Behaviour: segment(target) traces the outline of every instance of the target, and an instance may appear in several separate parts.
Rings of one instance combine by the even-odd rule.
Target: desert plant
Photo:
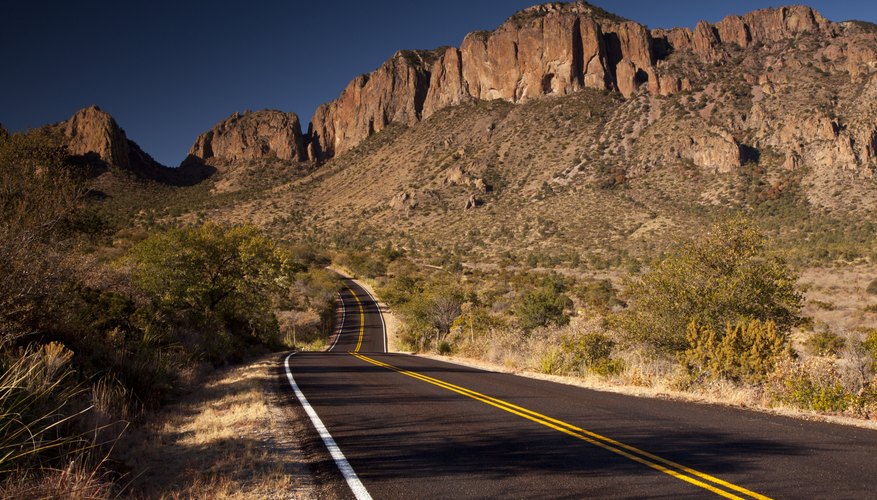
[[[786,362],[772,377],[773,396],[777,401],[806,409],[828,412],[838,412],[846,410],[857,403],[856,396],[845,388],[833,361],[822,359],[812,359],[802,363]]]
[[[780,333],[785,334],[800,320],[802,295],[796,288],[797,277],[780,258],[768,256],[765,249],[765,238],[751,223],[742,219],[734,219],[714,226],[707,234],[685,245],[638,279],[628,283],[627,292],[632,306],[612,318],[611,323],[622,331],[630,343],[642,343],[663,352],[679,352],[687,347],[686,328],[694,319],[699,328],[720,329],[728,322],[735,323],[740,317],[773,322]]]
[[[814,333],[806,340],[805,345],[812,354],[819,356],[836,356],[839,352],[846,344],[846,339],[826,329],[825,331]]]
[[[620,361],[611,358],[616,343],[605,334],[600,332],[594,332],[581,335],[563,337],[561,350],[566,357],[569,371],[583,371],[601,375],[608,375],[620,372],[622,367]]]
[[[543,287],[524,293],[518,302],[516,312],[521,327],[527,330],[552,324],[561,326],[569,323],[569,317],[565,311],[573,306],[570,298],[553,287],[543,286]]]
[[[877,279],[873,279],[868,285],[866,289],[866,293],[873,295],[877,295]]]
[[[787,336],[778,331],[773,321],[762,322],[758,320],[742,320],[734,324],[728,323],[722,335],[718,334],[710,325],[699,325],[694,319],[688,326],[686,337],[689,347],[679,355],[679,359],[693,383],[721,379],[745,383],[759,383],[764,381],[782,358],[790,356],[791,352]]]
[[[82,391],[71,384],[73,372],[69,365],[72,353],[60,344],[52,343],[37,347],[28,347],[17,356],[3,363],[0,379],[0,475],[36,467],[44,460],[82,451],[90,446],[89,442],[79,435],[65,431],[64,427],[75,415],[87,410],[72,410],[70,401]]]
[[[869,331],[866,335],[863,345],[866,350],[870,356],[872,360],[872,371],[877,372],[877,328]]]

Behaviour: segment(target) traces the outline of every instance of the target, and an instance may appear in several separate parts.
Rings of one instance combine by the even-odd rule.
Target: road
[[[328,353],[302,353],[286,358],[287,376],[307,402],[342,461],[352,492],[361,498],[669,498],[877,498],[877,431],[789,418],[721,406],[626,396],[471,368],[414,356],[386,353],[385,334],[379,308],[365,290],[349,280],[340,295],[344,313],[336,343]]]

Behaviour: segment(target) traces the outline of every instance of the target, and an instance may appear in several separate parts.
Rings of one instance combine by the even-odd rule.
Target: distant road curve
[[[351,496],[362,498],[625,498],[635,497],[814,498],[877,498],[877,431],[787,418],[726,407],[626,396],[475,369],[414,356],[386,353],[386,331],[378,305],[365,289],[352,280],[346,280],[340,293],[341,317],[331,349],[323,353],[300,353],[286,357],[284,369],[290,382],[350,488]]]

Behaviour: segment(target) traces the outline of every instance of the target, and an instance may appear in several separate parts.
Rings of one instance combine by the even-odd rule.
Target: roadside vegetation
[[[172,399],[177,386],[220,367],[298,343],[324,343],[331,327],[336,281],[323,267],[327,259],[311,249],[277,242],[252,226],[209,224],[114,228],[95,211],[86,168],[72,159],[47,136],[14,134],[0,138],[0,496],[7,498],[46,497],[112,497],[124,492],[127,476],[143,471],[121,471],[113,451],[119,436],[147,422],[150,414]]]
[[[624,385],[689,393],[749,405],[809,410],[867,418],[877,416],[877,329],[834,331],[804,315],[805,297],[797,274],[752,221],[736,216],[715,224],[698,237],[682,242],[650,266],[630,271],[615,282],[553,271],[503,267],[488,272],[454,265],[437,266],[420,262],[399,250],[376,252],[369,257],[356,253],[358,275],[373,280],[379,295],[403,321],[396,348],[416,352],[448,354],[487,361],[512,369],[583,378],[600,386]],[[335,260],[350,263],[350,254],[342,252]]]

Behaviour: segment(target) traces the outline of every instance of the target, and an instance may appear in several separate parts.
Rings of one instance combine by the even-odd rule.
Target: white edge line
[[[310,404],[297,384],[294,379],[290,368],[289,361],[290,357],[296,353],[292,352],[285,359],[285,369],[288,380],[297,398],[302,405],[344,478],[357,500],[371,500],[372,498],[360,480],[350,464],[329,432],[316,412]]]
[[[384,345],[384,352],[386,353],[388,352],[387,339],[387,332],[380,304],[367,288],[361,285],[360,286],[369,296],[376,306],[382,324]]]
[[[335,347],[338,341],[343,330],[344,325],[346,318],[346,308],[343,301],[343,298],[340,291],[338,293],[339,301],[341,305],[342,309],[342,317],[341,322],[339,327],[334,341],[327,351],[332,351]]]

